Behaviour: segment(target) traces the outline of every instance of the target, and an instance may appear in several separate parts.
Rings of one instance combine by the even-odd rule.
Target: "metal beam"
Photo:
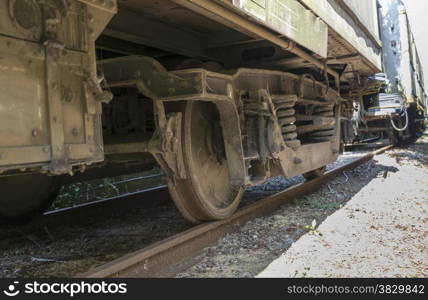
[[[320,69],[325,69],[330,74],[335,77],[337,84],[339,81],[339,74],[334,70],[327,66],[321,61],[317,59],[300,48],[293,42],[285,40],[279,37],[270,30],[254,22],[250,21],[244,17],[212,1],[206,0],[172,0],[172,1],[195,12],[205,16],[222,24],[235,29],[252,37],[257,39],[261,38],[269,41],[277,45],[283,49],[292,53],[306,60]]]
[[[202,50],[200,42],[203,38],[193,34],[189,33],[177,28],[147,17],[142,17],[138,13],[122,8],[119,13],[112,20],[103,34],[107,36],[159,49],[187,56],[205,57]]]

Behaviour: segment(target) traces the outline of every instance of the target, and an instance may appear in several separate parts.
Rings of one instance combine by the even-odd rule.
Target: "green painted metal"
[[[324,58],[327,58],[328,36],[328,29],[326,24],[312,12],[308,10],[296,0],[234,0],[234,5],[253,17],[261,23],[271,28],[300,45],[310,50]]]

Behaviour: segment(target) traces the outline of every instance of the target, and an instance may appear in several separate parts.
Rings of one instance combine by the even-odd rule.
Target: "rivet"
[[[303,162],[302,159],[301,159],[297,157],[294,158],[294,163],[297,164],[301,164]]]
[[[33,129],[32,131],[32,135],[33,137],[37,137],[39,133],[38,129]]]

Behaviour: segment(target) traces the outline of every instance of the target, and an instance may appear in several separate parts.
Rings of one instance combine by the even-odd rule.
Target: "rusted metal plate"
[[[296,0],[233,0],[234,5],[263,24],[273,29],[279,33],[314,52],[324,58],[327,58],[328,34],[328,29],[326,25],[322,20],[318,18],[310,11],[306,9]]]

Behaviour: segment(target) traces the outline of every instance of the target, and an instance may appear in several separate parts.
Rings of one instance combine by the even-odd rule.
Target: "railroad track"
[[[0,231],[0,238],[4,239],[15,235],[17,229],[28,234],[32,232],[35,232],[44,227],[60,227],[68,225],[72,225],[81,224],[87,222],[95,222],[106,217],[109,214],[117,214],[131,209],[140,208],[148,208],[154,205],[157,205],[169,198],[169,193],[166,185],[145,189],[140,191],[88,202],[65,208],[49,211],[27,223],[18,222],[12,223],[6,220],[0,220],[0,225],[4,230]]]
[[[291,187],[279,193],[249,205],[239,210],[231,217],[225,220],[201,224],[190,229],[120,258],[101,266],[79,275],[79,277],[92,278],[117,277],[163,277],[172,276],[192,265],[194,262],[193,258],[203,249],[216,243],[224,235],[235,231],[242,225],[251,220],[271,213],[278,209],[288,201],[315,191],[328,181],[348,170],[351,170],[369,161],[375,156],[385,152],[393,148],[393,146],[388,146],[372,152],[347,164],[332,170],[322,176],[311,181],[305,182]]]

